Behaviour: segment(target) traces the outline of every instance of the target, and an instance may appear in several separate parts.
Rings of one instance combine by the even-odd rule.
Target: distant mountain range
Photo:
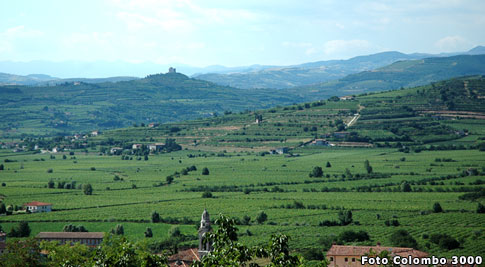
[[[72,78],[62,79],[42,74],[32,74],[24,76],[5,73],[0,73],[0,85],[33,85],[37,86],[54,85],[70,82],[98,83],[111,82],[127,81],[139,79],[138,77],[121,76],[119,77],[97,78]]]
[[[289,93],[303,96],[312,99],[318,99],[327,98],[336,95],[340,96],[358,94],[366,92],[389,90],[398,89],[402,87],[413,87],[427,84],[438,81],[462,76],[477,75],[485,75],[485,54],[483,55],[463,55],[447,57],[437,57],[415,60],[399,61],[387,66],[373,70],[352,74],[338,80],[287,89],[285,91]]]
[[[79,81],[90,83],[125,81],[147,76],[151,74],[164,72],[170,67],[176,67],[178,72],[195,78],[209,81],[223,85],[245,89],[252,88],[287,88],[323,82],[342,78],[347,75],[382,67],[400,60],[407,60],[458,55],[468,55],[485,54],[485,46],[478,46],[468,51],[452,53],[430,54],[417,53],[411,54],[405,54],[398,52],[386,52],[356,57],[346,60],[336,60],[320,61],[288,66],[258,65],[231,67],[216,65],[204,67],[198,67],[182,64],[159,64],[147,62],[141,63],[133,63],[121,61],[110,62],[106,61],[85,62],[79,61],[70,61],[56,62],[39,60],[27,62],[0,61],[0,84],[15,84],[24,85],[47,84],[56,84],[64,82]]]
[[[465,52],[434,54],[425,54],[421,53],[407,54],[393,51],[355,57],[347,60],[339,60],[321,61],[291,66],[262,66],[258,69],[249,69],[237,71],[230,73],[211,73],[194,75],[195,78],[210,81],[219,84],[233,87],[246,89],[253,88],[288,88],[325,82],[339,79],[351,74],[367,71],[382,67],[398,61],[428,58],[433,57],[447,57],[457,55],[472,55],[485,54],[485,46],[478,46]]]

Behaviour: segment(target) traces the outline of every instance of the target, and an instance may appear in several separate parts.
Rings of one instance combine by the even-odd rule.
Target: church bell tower
[[[199,258],[201,258],[206,255],[212,250],[212,246],[211,245],[208,241],[204,240],[207,233],[211,231],[211,226],[209,214],[205,208],[202,214],[200,226],[200,227],[198,231],[199,239],[199,248],[198,250]]]

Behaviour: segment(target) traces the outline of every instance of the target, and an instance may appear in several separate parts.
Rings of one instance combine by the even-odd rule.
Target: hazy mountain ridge
[[[304,95],[313,99],[319,99],[329,97],[333,95],[351,95],[366,92],[398,89],[402,87],[411,87],[424,85],[429,83],[461,76],[474,75],[481,75],[485,74],[485,55],[461,55],[459,56],[426,58],[417,60],[399,61],[387,66],[370,71],[366,71],[349,75],[339,80],[288,89],[286,91],[297,94]]]
[[[454,53],[428,54],[420,53],[406,54],[395,51],[384,52],[365,56],[359,56],[346,60],[335,60],[311,62],[298,65],[278,67],[269,67],[259,70],[244,72],[222,74],[220,73],[211,73],[198,75],[194,75],[195,78],[206,80],[223,85],[246,89],[253,88],[287,88],[325,82],[339,79],[351,74],[370,70],[388,65],[398,61],[407,60],[420,59],[432,57],[445,57],[463,54],[470,55],[481,54],[485,54],[485,47],[478,46],[468,51]]]

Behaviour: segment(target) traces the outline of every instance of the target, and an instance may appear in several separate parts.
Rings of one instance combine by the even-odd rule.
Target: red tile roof
[[[411,256],[420,258],[428,256],[428,254],[424,252],[411,248],[390,247],[374,246],[349,246],[337,245],[333,245],[329,250],[326,255],[329,256],[361,256],[367,253],[369,253],[370,249],[371,249],[378,254],[385,250],[389,251],[391,255],[398,255],[404,257]]]
[[[198,256],[198,249],[194,248],[191,249],[179,250],[178,253],[173,255],[168,258],[169,264],[171,266],[190,266],[193,261],[198,261],[200,260]],[[177,265],[177,263],[178,262],[181,264]]]
[[[47,203],[35,201],[32,202],[24,204],[24,206],[49,206],[53,205],[51,203]]]
[[[36,238],[45,239],[101,239],[105,236],[103,232],[40,232],[36,237]]]

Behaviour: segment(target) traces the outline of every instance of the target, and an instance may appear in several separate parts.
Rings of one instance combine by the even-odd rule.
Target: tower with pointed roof
[[[211,227],[210,218],[209,214],[205,208],[202,214],[200,226],[200,227],[198,231],[199,239],[199,248],[198,250],[199,258],[201,258],[206,255],[212,250],[212,246],[211,245],[208,241],[204,240],[207,233],[211,231]]]

